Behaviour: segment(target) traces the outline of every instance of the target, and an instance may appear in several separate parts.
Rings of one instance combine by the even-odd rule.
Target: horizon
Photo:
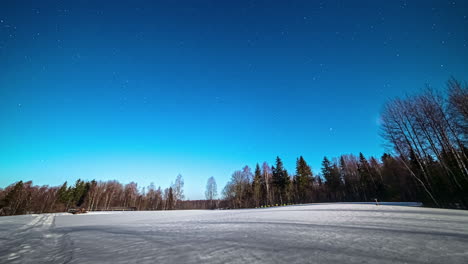
[[[416,93],[427,85],[441,91],[452,76],[462,82],[467,81],[468,39],[466,35],[468,2],[458,1],[376,1],[311,3],[304,1],[289,3],[250,2],[222,3],[206,1],[195,3],[189,1],[151,3],[143,1],[99,3],[13,1],[5,4],[0,13],[0,85],[0,189],[20,180],[32,180],[34,184],[56,186],[78,180],[117,180],[122,183],[136,182],[141,188],[152,183],[165,189],[181,173],[185,182],[185,197],[194,200],[203,199],[207,178],[215,176],[219,194],[233,172],[247,165],[251,168],[266,161],[272,166],[277,155],[282,159],[288,172],[294,172],[296,159],[301,155],[310,164],[315,175],[319,174],[323,157],[333,158],[345,154],[373,156],[379,159],[387,150],[379,133],[379,117],[384,104],[390,99]]]

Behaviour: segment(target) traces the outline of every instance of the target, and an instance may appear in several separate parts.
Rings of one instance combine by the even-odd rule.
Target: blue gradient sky
[[[384,152],[383,141],[379,136],[378,115],[386,99],[416,91],[426,84],[441,88],[450,76],[468,81],[468,6],[467,1],[284,1],[136,1],[101,1],[3,1],[0,11],[0,188],[19,180],[32,180],[37,184],[59,185],[66,180],[74,182],[77,178],[102,180],[116,179],[124,183],[135,181],[142,187],[152,182],[165,188],[180,173],[184,176],[186,197],[193,199],[202,198],[207,178],[214,175],[220,191],[233,171],[243,166],[265,161],[272,163],[277,155],[282,157],[288,170],[293,171],[296,157],[303,155],[317,173],[323,157],[351,153],[380,156]]]

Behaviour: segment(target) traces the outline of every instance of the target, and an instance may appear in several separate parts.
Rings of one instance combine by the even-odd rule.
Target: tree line
[[[311,168],[302,156],[297,158],[295,171],[291,173],[286,170],[279,156],[272,167],[266,162],[256,165],[253,171],[247,166],[234,172],[226,185],[222,190],[222,199],[218,199],[216,180],[212,177],[208,178],[205,194],[206,200],[184,200],[182,175],[178,175],[174,183],[164,190],[152,184],[141,189],[133,182],[124,185],[116,181],[86,181],[78,180],[72,185],[64,184],[56,187],[42,186],[34,186],[31,181],[27,182],[20,181],[0,190],[0,215],[11,215],[29,213],[59,212],[78,207],[90,210],[111,210],[115,208],[131,208],[139,210],[203,209],[264,207],[296,203],[327,202],[385,201],[419,201],[428,206],[451,208],[468,208],[468,151],[467,147],[468,117],[468,86],[452,79],[448,82],[447,89],[440,93],[429,88],[418,94],[392,100],[385,105],[381,115],[381,133],[389,151],[380,157],[365,157],[361,152],[357,155],[348,154],[333,158],[323,157],[320,173],[314,175]]]
[[[258,163],[253,171],[247,166],[233,173],[230,180],[223,190],[223,196],[231,208],[258,207],[295,203],[372,201],[376,199],[382,201],[420,201],[429,206],[452,208],[468,208],[468,152],[467,148],[468,116],[468,87],[453,79],[448,81],[447,88],[442,94],[428,88],[419,94],[391,100],[385,106],[381,116],[381,133],[390,151],[379,158],[373,157],[366,158],[361,152],[358,156],[344,155],[331,159],[324,156],[320,175],[313,175],[312,170],[302,156],[297,159],[295,172],[289,173],[284,167],[282,160],[278,156],[274,165],[270,166],[265,161],[260,167]]]
[[[184,185],[184,181],[180,173],[176,178],[174,183],[169,187],[164,189],[158,188],[152,183],[148,187],[139,188],[135,182],[131,182],[125,185],[115,180],[109,181],[83,181],[79,179],[72,185],[68,185],[67,181],[63,185],[54,187],[44,186],[34,186],[32,181],[25,182],[21,181],[15,183],[0,191],[0,215],[13,215],[29,213],[39,213],[62,212],[72,208],[83,208],[90,211],[99,210],[159,210],[186,209],[187,205],[182,205],[184,197],[183,189]]]

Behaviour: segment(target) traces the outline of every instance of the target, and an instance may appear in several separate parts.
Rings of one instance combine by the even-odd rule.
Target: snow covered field
[[[213,211],[198,210],[188,211],[100,212],[79,215],[58,214],[0,217],[0,263],[468,263],[468,211],[449,210],[395,206],[377,206],[369,204],[317,204],[311,205],[256,209]]]

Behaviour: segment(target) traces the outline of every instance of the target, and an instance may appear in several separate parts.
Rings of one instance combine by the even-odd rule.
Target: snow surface
[[[122,212],[99,212],[80,215],[60,214],[30,215],[6,217],[0,217],[0,263],[468,263],[468,211],[450,210],[386,205],[378,206],[371,204],[312,204],[310,205],[279,207],[264,209],[221,210],[158,211]]]

